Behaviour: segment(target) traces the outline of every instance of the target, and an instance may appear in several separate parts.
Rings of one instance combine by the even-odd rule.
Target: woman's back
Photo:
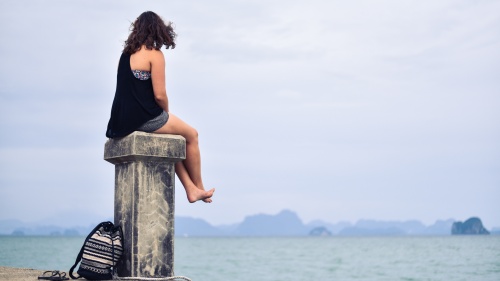
[[[142,125],[148,121],[153,119],[161,114],[163,110],[156,102],[154,94],[154,85],[150,79],[143,80],[135,77],[130,63],[132,56],[126,53],[122,53],[119,64],[117,79],[117,85],[112,107],[111,114],[106,133],[107,138],[123,137],[136,130]]]
[[[132,70],[133,70],[151,71],[151,62],[154,57],[151,53],[151,52],[156,51],[154,52],[159,52],[161,51],[151,50],[147,50],[146,48],[142,47],[140,50],[131,55],[130,60],[130,65]]]

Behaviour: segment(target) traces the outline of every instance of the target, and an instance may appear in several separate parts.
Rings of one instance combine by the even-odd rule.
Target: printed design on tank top
[[[132,70],[133,76],[140,80],[147,80],[151,78],[151,73],[150,71],[140,70]]]

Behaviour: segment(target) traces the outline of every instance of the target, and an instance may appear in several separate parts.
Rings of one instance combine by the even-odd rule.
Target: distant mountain
[[[422,234],[427,235],[449,235],[454,221],[453,219],[450,219],[446,220],[437,220],[434,224],[429,226],[424,230]]]
[[[415,220],[401,221],[388,221],[366,220],[359,220],[354,226],[343,229],[337,234],[347,236],[362,236],[373,235],[377,236],[388,235],[449,235],[451,227],[454,221],[451,219],[447,220],[439,220],[434,224],[428,227],[424,225],[419,221]]]
[[[0,220],[0,235],[30,236],[80,236],[87,235],[96,225],[81,226],[69,227],[62,227],[54,225],[45,225],[30,223],[24,223],[20,221],[6,220]]]
[[[318,235],[364,236],[403,235],[450,235],[454,219],[436,221],[433,225],[427,226],[416,220],[398,221],[360,220],[354,224],[347,222],[332,223],[316,220],[305,225],[294,211],[284,210],[275,215],[263,214],[258,214],[245,217],[243,221],[235,224],[214,226],[202,219],[179,216],[175,218],[175,235],[188,237],[199,236],[295,236]],[[46,223],[27,223],[17,220],[0,220],[0,235],[29,235],[86,236],[100,220],[83,226],[67,227]],[[494,228],[491,234],[500,234],[500,228]]]
[[[394,233],[399,232],[402,234],[407,234],[409,235],[422,233],[426,227],[419,221],[414,220],[402,221],[387,221],[365,220],[359,220],[354,226],[361,229],[374,230],[379,230],[377,231],[385,230],[389,233]]]
[[[333,234],[325,227],[323,227],[319,226],[321,227],[316,227],[312,229],[309,233],[309,236],[330,236]]]
[[[275,215],[260,214],[246,217],[242,223],[237,227],[234,233],[235,235],[244,236],[300,236],[307,235],[309,230],[307,228],[293,211],[284,210]]]
[[[237,224],[217,226],[213,226],[204,220],[195,218],[179,216],[175,218],[175,235],[178,236],[278,236],[302,236],[307,235],[312,228],[305,226],[295,213],[291,211],[285,210],[275,215],[259,214],[246,217],[241,223]],[[64,235],[69,236],[80,235],[82,236],[87,235],[98,222],[87,227],[74,227],[68,228],[52,225],[42,225],[30,224],[15,220],[0,220],[0,235]]]
[[[307,224],[306,225],[307,228],[312,230],[312,229],[320,227],[324,227],[328,230],[334,235],[339,233],[339,232],[345,228],[353,226],[350,222],[344,221],[339,222],[334,224],[333,223],[329,223],[321,220],[314,220]]]
[[[203,220],[189,217],[175,217],[175,235],[178,236],[221,236],[225,234],[224,231],[211,225],[207,222]]]
[[[369,228],[353,227],[349,227],[344,229],[339,232],[339,235],[344,236],[384,236],[401,235],[405,235],[404,231],[398,228],[394,227]]]
[[[236,232],[237,227],[238,229],[239,223],[233,223],[235,224],[221,225],[215,226],[219,229],[226,235],[231,235]]]
[[[486,235],[490,234],[488,230],[485,229],[480,219],[476,217],[472,217],[463,222],[460,221],[453,223],[451,230],[451,234],[454,235]]]

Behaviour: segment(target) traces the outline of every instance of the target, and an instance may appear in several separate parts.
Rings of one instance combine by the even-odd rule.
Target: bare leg
[[[177,162],[175,165],[175,169],[176,173],[184,187],[186,191],[187,196],[190,203],[196,202],[200,197],[204,197],[206,194],[204,190],[198,188],[193,182],[189,176],[189,175],[185,167],[183,162]],[[212,203],[212,198],[208,197],[203,199],[202,200],[207,203]],[[213,189],[210,191],[212,195],[213,193]]]
[[[176,172],[184,187],[190,203],[200,200],[202,200],[208,203],[212,201],[210,198],[212,197],[214,190],[205,191],[201,175],[201,159],[198,141],[198,134],[196,130],[173,114],[169,113],[169,121],[162,127],[153,133],[168,134],[178,134],[183,136],[186,140],[186,160],[176,164]],[[193,190],[194,187],[199,190]]]

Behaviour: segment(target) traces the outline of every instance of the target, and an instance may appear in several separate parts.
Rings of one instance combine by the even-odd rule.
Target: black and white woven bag
[[[115,266],[117,262],[121,257],[123,252],[123,234],[120,226],[115,226],[110,222],[102,222],[96,226],[93,230],[87,237],[74,264],[69,271],[69,275],[74,279],[81,277],[83,277],[89,280],[110,280],[115,270]],[[78,277],[73,276],[73,271],[81,260],[80,266],[77,272]]]

